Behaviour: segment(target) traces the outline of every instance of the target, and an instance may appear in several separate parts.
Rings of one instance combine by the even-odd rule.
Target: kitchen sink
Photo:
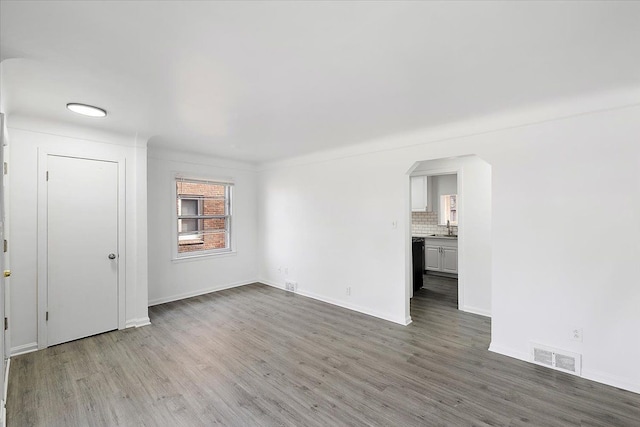
[[[457,239],[458,237],[457,235],[439,234],[433,234],[428,237],[448,238]]]

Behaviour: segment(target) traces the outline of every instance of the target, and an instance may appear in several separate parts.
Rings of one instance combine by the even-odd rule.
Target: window
[[[447,221],[451,225],[457,226],[458,224],[457,199],[457,195],[440,195],[440,212],[439,219],[440,217],[439,225],[447,225]]]
[[[231,203],[232,187],[230,183],[208,181],[180,178],[176,178],[177,233],[177,256],[179,257],[231,251],[231,235],[232,207]]]

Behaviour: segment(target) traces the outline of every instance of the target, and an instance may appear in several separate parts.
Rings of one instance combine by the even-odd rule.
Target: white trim
[[[491,312],[487,310],[474,307],[470,306],[463,306],[465,307],[460,307],[459,310],[469,313],[483,316],[491,318]]]
[[[295,293],[302,296],[310,298],[333,305],[371,316],[405,326],[412,322],[410,316],[399,318],[387,313],[383,313],[356,305],[347,303],[307,291],[299,289]],[[280,289],[285,290],[284,285],[280,285],[266,280],[260,280],[257,282]]]
[[[38,350],[38,343],[36,342],[33,342],[22,345],[11,348],[11,357],[12,357],[28,353],[33,352]]]
[[[8,392],[8,381],[9,377],[10,367],[11,358],[8,358],[7,361],[4,374],[5,378],[3,394],[4,398],[4,402],[8,401],[7,400]]]
[[[170,260],[174,262],[184,259],[214,256],[225,255],[235,253],[236,243],[234,213],[234,193],[235,181],[232,177],[227,178],[217,179],[196,174],[185,173],[175,170],[171,172],[172,177],[171,181],[172,185],[172,200],[173,224],[171,228],[172,232],[171,257]],[[201,181],[205,183],[223,185],[227,188],[229,200],[228,215],[224,215],[228,220],[228,249],[216,249],[188,252],[181,255],[178,251],[178,214],[175,203],[178,198],[177,187],[176,183],[178,180],[193,181]]]
[[[530,357],[529,352],[522,352],[514,350],[509,348],[494,344],[492,341],[488,350],[495,353],[510,357],[527,362],[531,363],[529,359]]]
[[[233,250],[232,251],[218,252],[211,252],[195,254],[196,252],[192,255],[175,258],[172,258],[171,261],[175,263],[178,263],[190,261],[196,261],[205,258],[212,258],[233,256],[237,256],[237,251]]]
[[[640,384],[636,383],[629,382],[627,378],[620,377],[597,371],[585,369],[583,367],[582,373],[582,377],[589,380],[626,390],[636,393],[640,394]]]
[[[48,228],[47,208],[48,204],[48,189],[46,177],[48,156],[59,156],[109,162],[116,163],[118,168],[118,300],[118,329],[124,329],[126,324],[126,220],[126,157],[122,155],[103,155],[97,156],[91,150],[80,147],[74,147],[70,149],[47,149],[39,147],[38,151],[37,210],[38,226],[37,231],[37,256],[38,261],[37,272],[38,281],[37,285],[38,315],[38,349],[48,348],[47,326],[45,316],[47,310],[48,272],[47,234]]]
[[[203,289],[175,295],[153,299],[148,301],[148,306],[153,306],[166,303],[180,300],[192,297],[206,294],[227,289],[238,287],[251,284],[256,283],[255,279],[250,281],[244,281],[221,285]]]
[[[143,317],[145,318],[132,319],[128,320],[125,327],[128,328],[134,327],[136,328],[151,325],[150,318],[148,317]]]
[[[6,404],[8,396],[8,383],[10,364],[11,360],[12,359],[8,358],[4,374],[4,383],[3,398],[0,404],[1,408],[1,422],[0,426],[2,427],[6,426]]]

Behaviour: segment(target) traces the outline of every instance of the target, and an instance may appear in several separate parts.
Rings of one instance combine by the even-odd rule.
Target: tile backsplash
[[[412,220],[411,224],[412,234],[413,235],[447,234],[447,227],[438,225],[438,216],[437,212],[412,212]],[[458,234],[458,226],[452,226],[452,233],[456,235]]]

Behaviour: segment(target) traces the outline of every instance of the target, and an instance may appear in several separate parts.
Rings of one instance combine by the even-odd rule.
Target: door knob
[[[11,270],[4,270],[4,277],[10,277],[11,275]]]
[[[116,258],[116,255],[114,253],[110,253],[108,256],[108,258],[112,260]]]

